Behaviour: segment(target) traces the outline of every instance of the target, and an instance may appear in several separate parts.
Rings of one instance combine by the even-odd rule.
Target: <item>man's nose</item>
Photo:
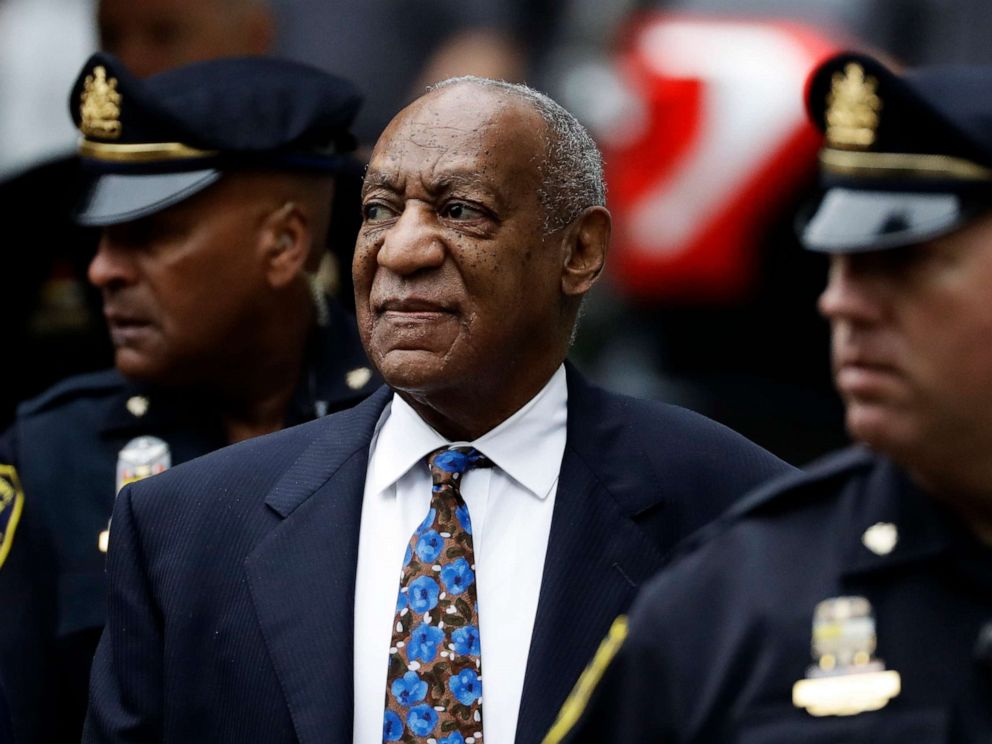
[[[856,322],[870,322],[880,319],[884,310],[884,286],[878,281],[879,277],[861,267],[856,257],[844,255],[836,255],[831,257],[827,284],[818,301],[818,308],[821,315],[830,321],[845,320]]]
[[[429,206],[413,202],[408,204],[397,220],[386,232],[377,259],[379,265],[399,275],[407,276],[425,269],[439,268],[444,262],[446,250],[441,227],[438,223],[437,216]]]
[[[115,242],[105,230],[102,235],[95,255],[89,265],[87,274],[90,282],[95,286],[101,289],[107,289],[117,286],[127,285],[135,282],[137,274],[133,259],[127,250]]]

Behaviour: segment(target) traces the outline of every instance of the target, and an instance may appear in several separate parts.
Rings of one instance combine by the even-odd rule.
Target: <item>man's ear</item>
[[[293,202],[288,202],[268,216],[261,231],[261,246],[266,274],[272,288],[281,288],[291,283],[298,276],[304,273],[312,245],[312,238],[308,215],[299,205]]]
[[[564,257],[562,271],[562,292],[567,296],[582,296],[591,288],[603,270],[608,250],[611,231],[611,215],[605,207],[597,206],[587,208],[566,228],[562,239]]]

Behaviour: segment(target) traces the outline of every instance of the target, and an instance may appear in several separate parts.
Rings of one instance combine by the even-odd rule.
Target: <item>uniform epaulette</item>
[[[828,483],[835,478],[849,475],[853,470],[870,468],[875,461],[872,452],[864,446],[855,445],[817,459],[803,469],[790,472],[766,482],[744,496],[718,518],[681,542],[672,553],[672,558],[683,557],[746,517],[791,498],[790,505],[802,503],[795,498],[797,493],[810,494],[829,492],[829,489],[817,487]]]
[[[55,407],[75,398],[107,394],[120,390],[125,383],[120,374],[114,369],[97,372],[83,374],[70,377],[58,383],[36,397],[19,405],[17,411],[18,416],[24,416],[36,414]]]

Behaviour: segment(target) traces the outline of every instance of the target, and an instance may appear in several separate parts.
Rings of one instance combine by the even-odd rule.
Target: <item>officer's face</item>
[[[98,22],[102,48],[120,58],[130,71],[141,78],[185,64],[227,56],[265,53],[270,45],[272,33],[270,19],[262,7],[250,3],[227,0],[101,0],[98,13]]]
[[[105,314],[115,351],[115,365],[128,377],[162,383],[185,384],[228,379],[241,362],[252,363],[252,339],[260,326],[269,289],[261,256],[264,219],[275,206],[263,187],[266,179],[246,175],[228,176],[193,198],[146,218],[104,229],[98,251],[89,268],[89,280],[102,291]]]
[[[377,143],[366,175],[363,197],[363,224],[358,238],[353,268],[359,326],[367,352],[390,385],[418,400],[447,398],[456,405],[477,405],[533,383],[536,376],[550,374],[563,356],[561,265],[557,241],[543,231],[544,213],[537,196],[544,150],[544,123],[535,112],[515,101],[473,85],[460,85],[427,94],[398,115]]]
[[[967,463],[985,462],[992,445],[992,218],[986,218],[954,234],[921,246],[871,253],[832,257],[828,286],[820,298],[820,310],[832,323],[833,362],[837,386],[847,406],[847,424],[851,435],[888,454],[925,478],[935,469],[967,467]]]

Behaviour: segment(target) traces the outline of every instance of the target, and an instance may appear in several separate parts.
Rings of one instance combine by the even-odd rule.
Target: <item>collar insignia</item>
[[[116,78],[107,78],[106,69],[102,66],[97,66],[84,82],[84,88],[80,98],[81,102],[80,110],[81,118],[80,129],[85,136],[91,136],[107,139],[119,139],[122,129],[120,118],[121,95],[117,90],[118,82]]]
[[[359,390],[368,383],[372,376],[371,370],[367,367],[359,367],[349,371],[346,375],[346,385],[352,390]]]
[[[841,596],[827,599],[817,604],[813,618],[812,651],[817,663],[807,669],[806,678],[795,683],[793,690],[793,704],[808,711],[813,716],[847,716],[880,709],[901,692],[901,678],[898,672],[885,669],[884,663],[873,656],[876,646],[875,622],[869,600],[858,596]]]
[[[897,545],[898,539],[898,529],[893,523],[887,522],[879,522],[866,529],[862,537],[862,542],[870,551],[879,556],[889,555]]]
[[[876,92],[877,80],[871,76],[866,76],[862,65],[850,62],[843,71],[833,74],[831,90],[827,97],[826,126],[826,137],[829,145],[844,148],[866,148],[871,146],[875,141],[882,101]]]
[[[128,398],[126,405],[127,410],[135,417],[143,417],[149,408],[150,401],[146,396],[136,395]]]

